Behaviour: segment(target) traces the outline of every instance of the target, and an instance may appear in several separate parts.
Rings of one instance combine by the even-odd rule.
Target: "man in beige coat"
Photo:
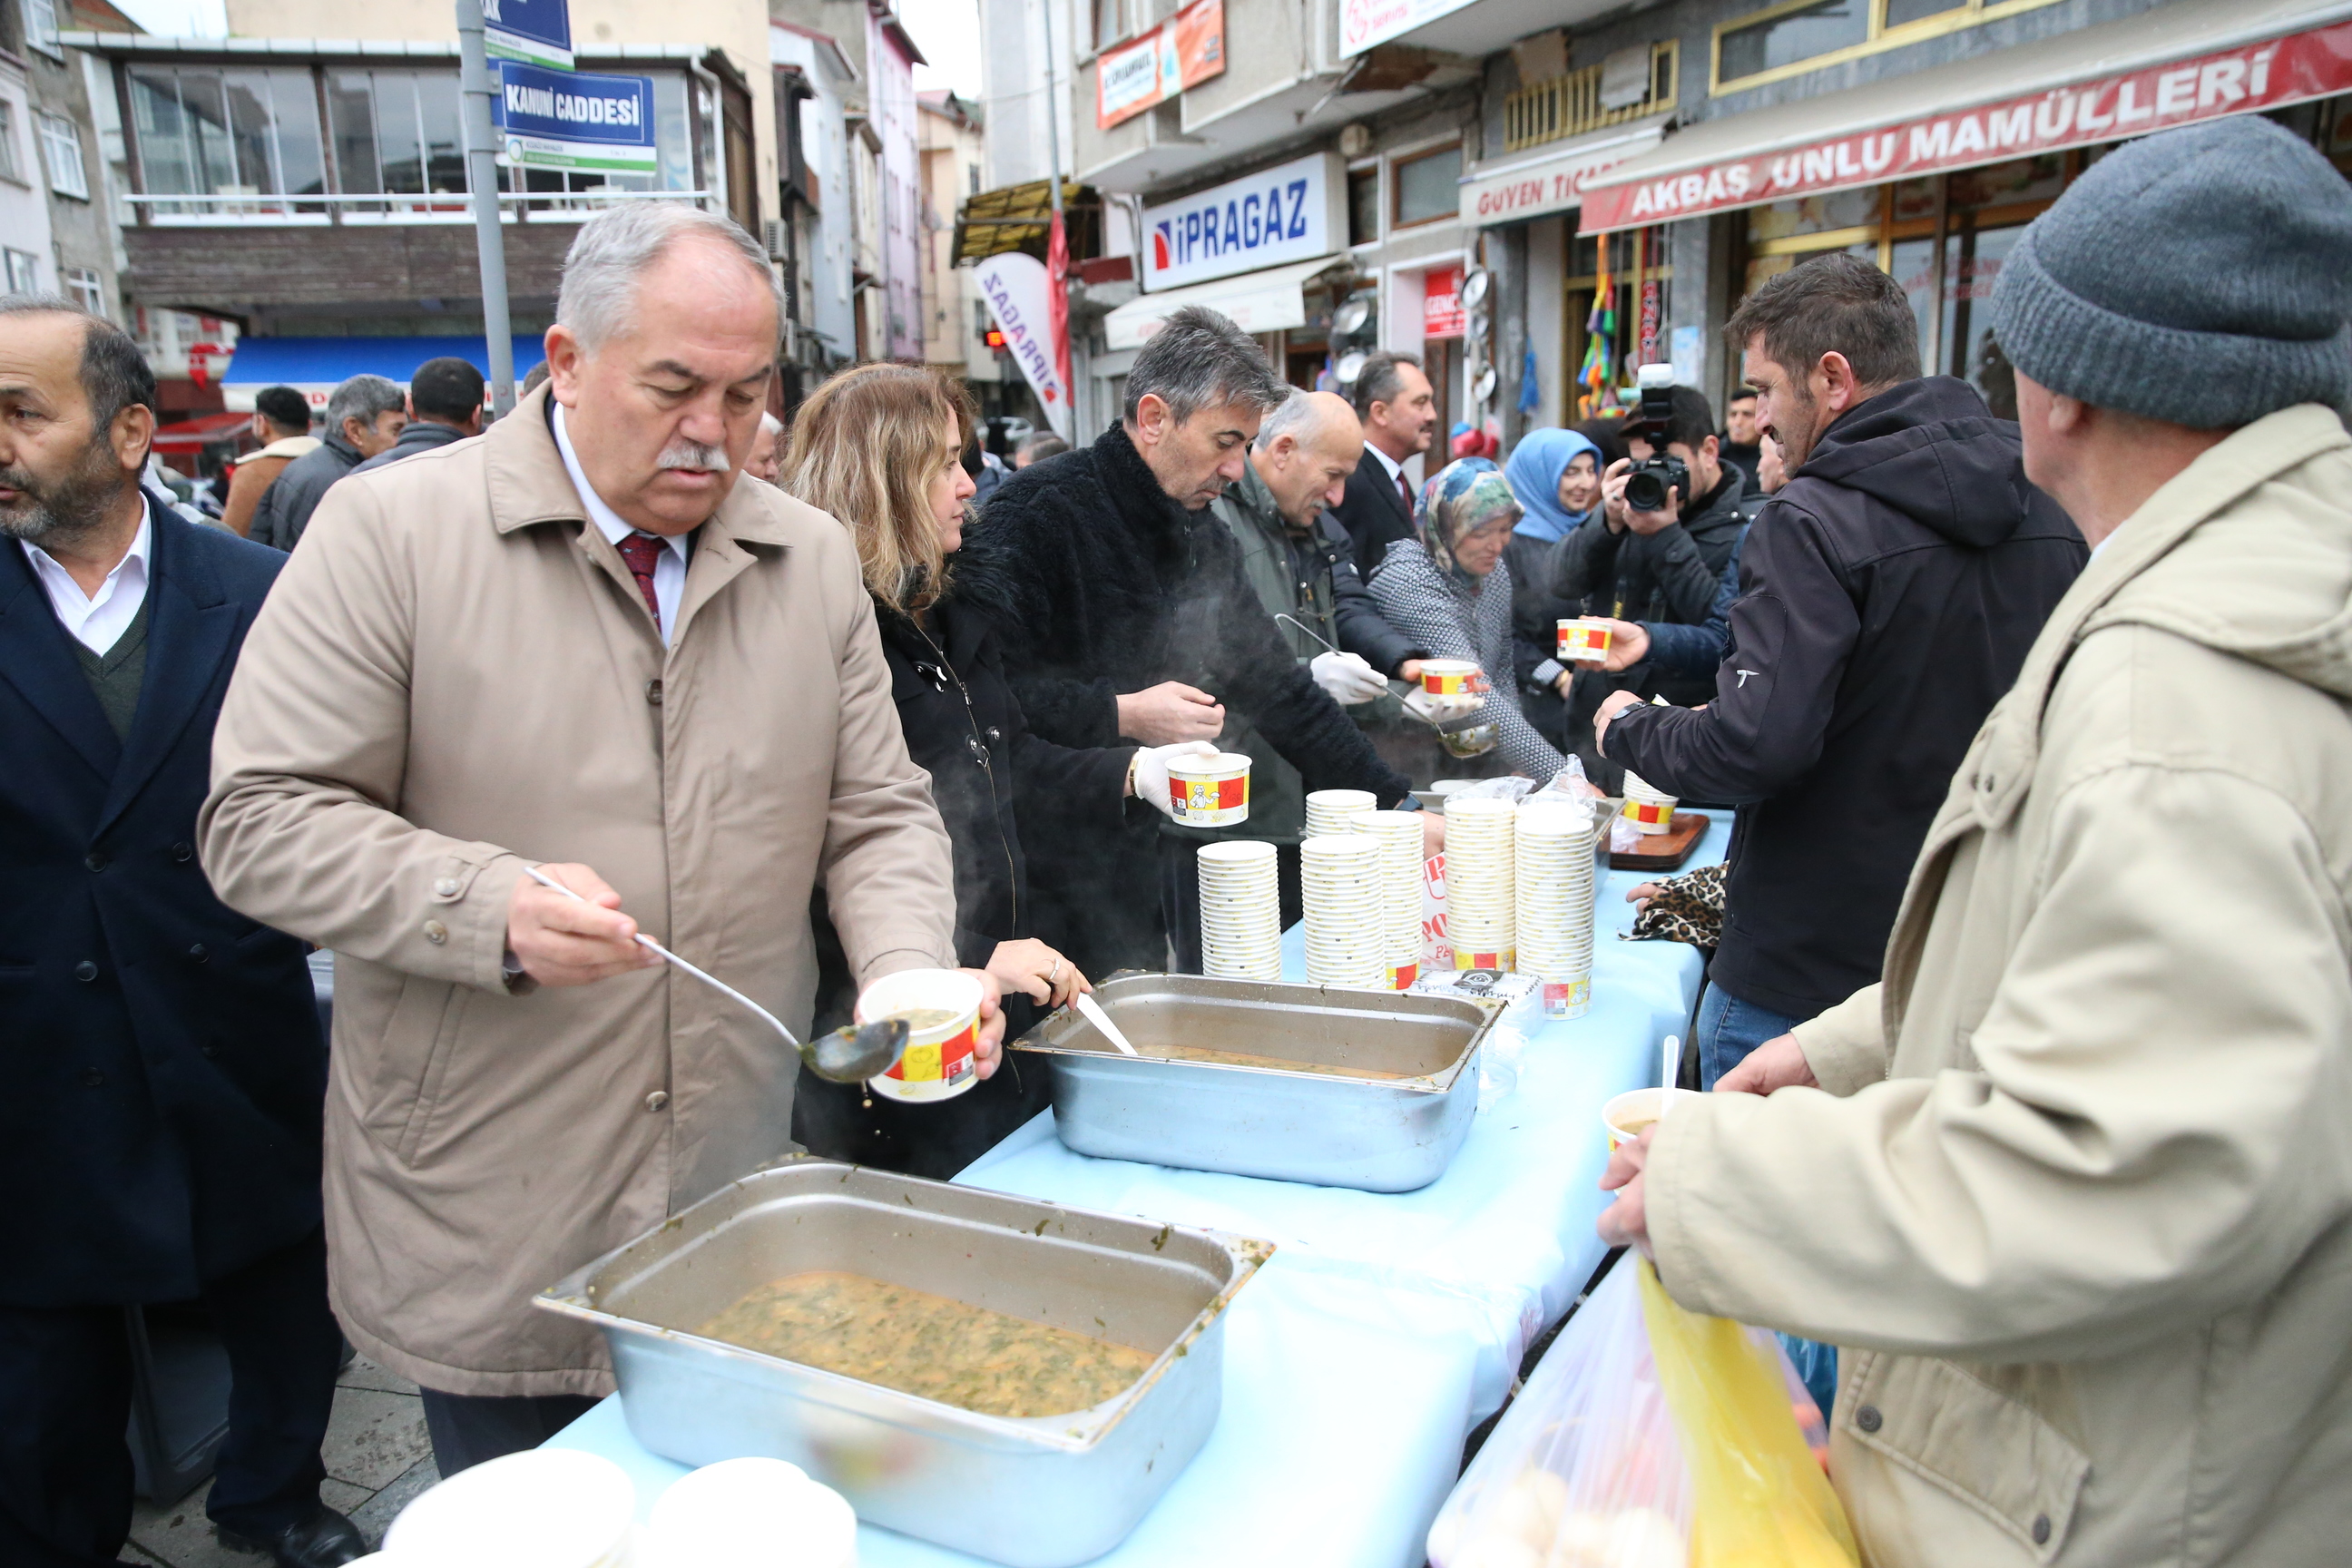
[[[225,703],[201,830],[202,860],[226,903],[338,954],[324,1183],[333,1306],[366,1355],[420,1384],[443,1473],[541,1441],[613,1384],[599,1336],[529,1306],[532,1293],[786,1149],[797,1059],[764,1024],[634,943],[638,927],[805,1030],[816,970],[806,911],[820,879],[860,983],[894,970],[954,964],[950,849],[922,773],[908,760],[871,613],[846,530],[771,486],[737,482],[773,374],[778,315],[772,274],[741,230],[679,204],[630,204],[585,224],[571,249],[548,351],[553,380],[488,432],[334,486],[258,618]],[[572,902],[523,877],[537,863],[594,902]]]
[[[1832,1469],[1871,1564],[2300,1567],[2346,1560],[2352,1536],[2352,444],[2336,411],[2352,398],[2352,190],[2306,143],[2254,116],[2158,135],[2108,154],[2028,230],[2001,273],[1996,333],[2017,370],[2026,468],[2097,548],[1960,767],[1913,872],[1880,984],[1754,1053],[1714,1094],[1678,1109],[1612,1164],[1603,1236],[1646,1244],[1670,1292],[1687,1306],[1843,1345]]]

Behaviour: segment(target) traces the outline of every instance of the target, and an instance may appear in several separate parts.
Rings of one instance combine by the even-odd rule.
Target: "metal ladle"
[[[898,1060],[909,1036],[906,1020],[892,1018],[839,1028],[811,1043],[802,1044],[780,1020],[755,1002],[639,932],[634,940],[653,952],[737,1002],[772,1026],[818,1077],[835,1082],[858,1083],[884,1075]],[[526,867],[524,871],[538,883],[578,901],[590,901],[535,867]]]
[[[1288,624],[1334,654],[1343,652],[1315,631],[1286,613],[1277,612],[1273,618]],[[1384,690],[1375,701],[1383,698],[1397,700],[1405,714],[1444,734],[1444,727],[1434,719],[1415,710],[1391,690]]]

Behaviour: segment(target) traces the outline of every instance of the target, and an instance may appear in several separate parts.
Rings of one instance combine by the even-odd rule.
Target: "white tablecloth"
[[[1425,1529],[1454,1480],[1466,1432],[1502,1404],[1529,1340],[1563,1312],[1605,1252],[1594,1232],[1605,1153],[1598,1110],[1612,1094],[1657,1082],[1663,1037],[1683,1032],[1699,983],[1699,955],[1685,945],[1619,941],[1631,918],[1622,894],[1641,879],[1619,872],[1605,886],[1591,1013],[1490,1050],[1474,1129],[1444,1176],[1418,1193],[1378,1194],[1087,1158],[1063,1148],[1045,1114],[963,1172],[958,1182],[994,1190],[1265,1237],[1281,1247],[1228,1312],[1224,1407],[1208,1445],[1127,1542],[1099,1562],[1121,1568],[1297,1568],[1297,1564],[1404,1568],[1422,1563]],[[636,1446],[610,1399],[552,1441],[613,1457],[637,1477],[641,1509],[683,1470]],[[941,1568],[977,1561],[868,1525],[859,1532],[863,1568]],[[1729,813],[1721,813],[1690,867],[1719,859],[1728,840]],[[1286,969],[1297,977],[1298,934],[1286,942]]]

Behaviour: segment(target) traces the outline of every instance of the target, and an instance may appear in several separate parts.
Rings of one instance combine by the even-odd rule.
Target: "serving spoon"
[[[634,940],[653,952],[737,1002],[771,1026],[818,1077],[835,1082],[858,1083],[884,1075],[898,1059],[908,1039],[908,1026],[904,1018],[891,1018],[838,1028],[814,1041],[803,1044],[773,1015],[755,1002],[639,931]],[[535,867],[523,868],[534,881],[577,901],[588,902],[583,896]]]

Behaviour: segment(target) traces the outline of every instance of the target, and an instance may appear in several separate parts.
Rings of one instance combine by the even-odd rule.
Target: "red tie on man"
[[[1412,516],[1415,510],[1415,501],[1411,484],[1400,467],[1396,474],[1396,479],[1402,497],[1405,511],[1408,517]]]
[[[654,616],[657,628],[662,623],[655,579],[656,566],[661,552],[667,547],[665,540],[643,531],[634,531],[616,542],[616,548],[636,581],[647,607]]]

